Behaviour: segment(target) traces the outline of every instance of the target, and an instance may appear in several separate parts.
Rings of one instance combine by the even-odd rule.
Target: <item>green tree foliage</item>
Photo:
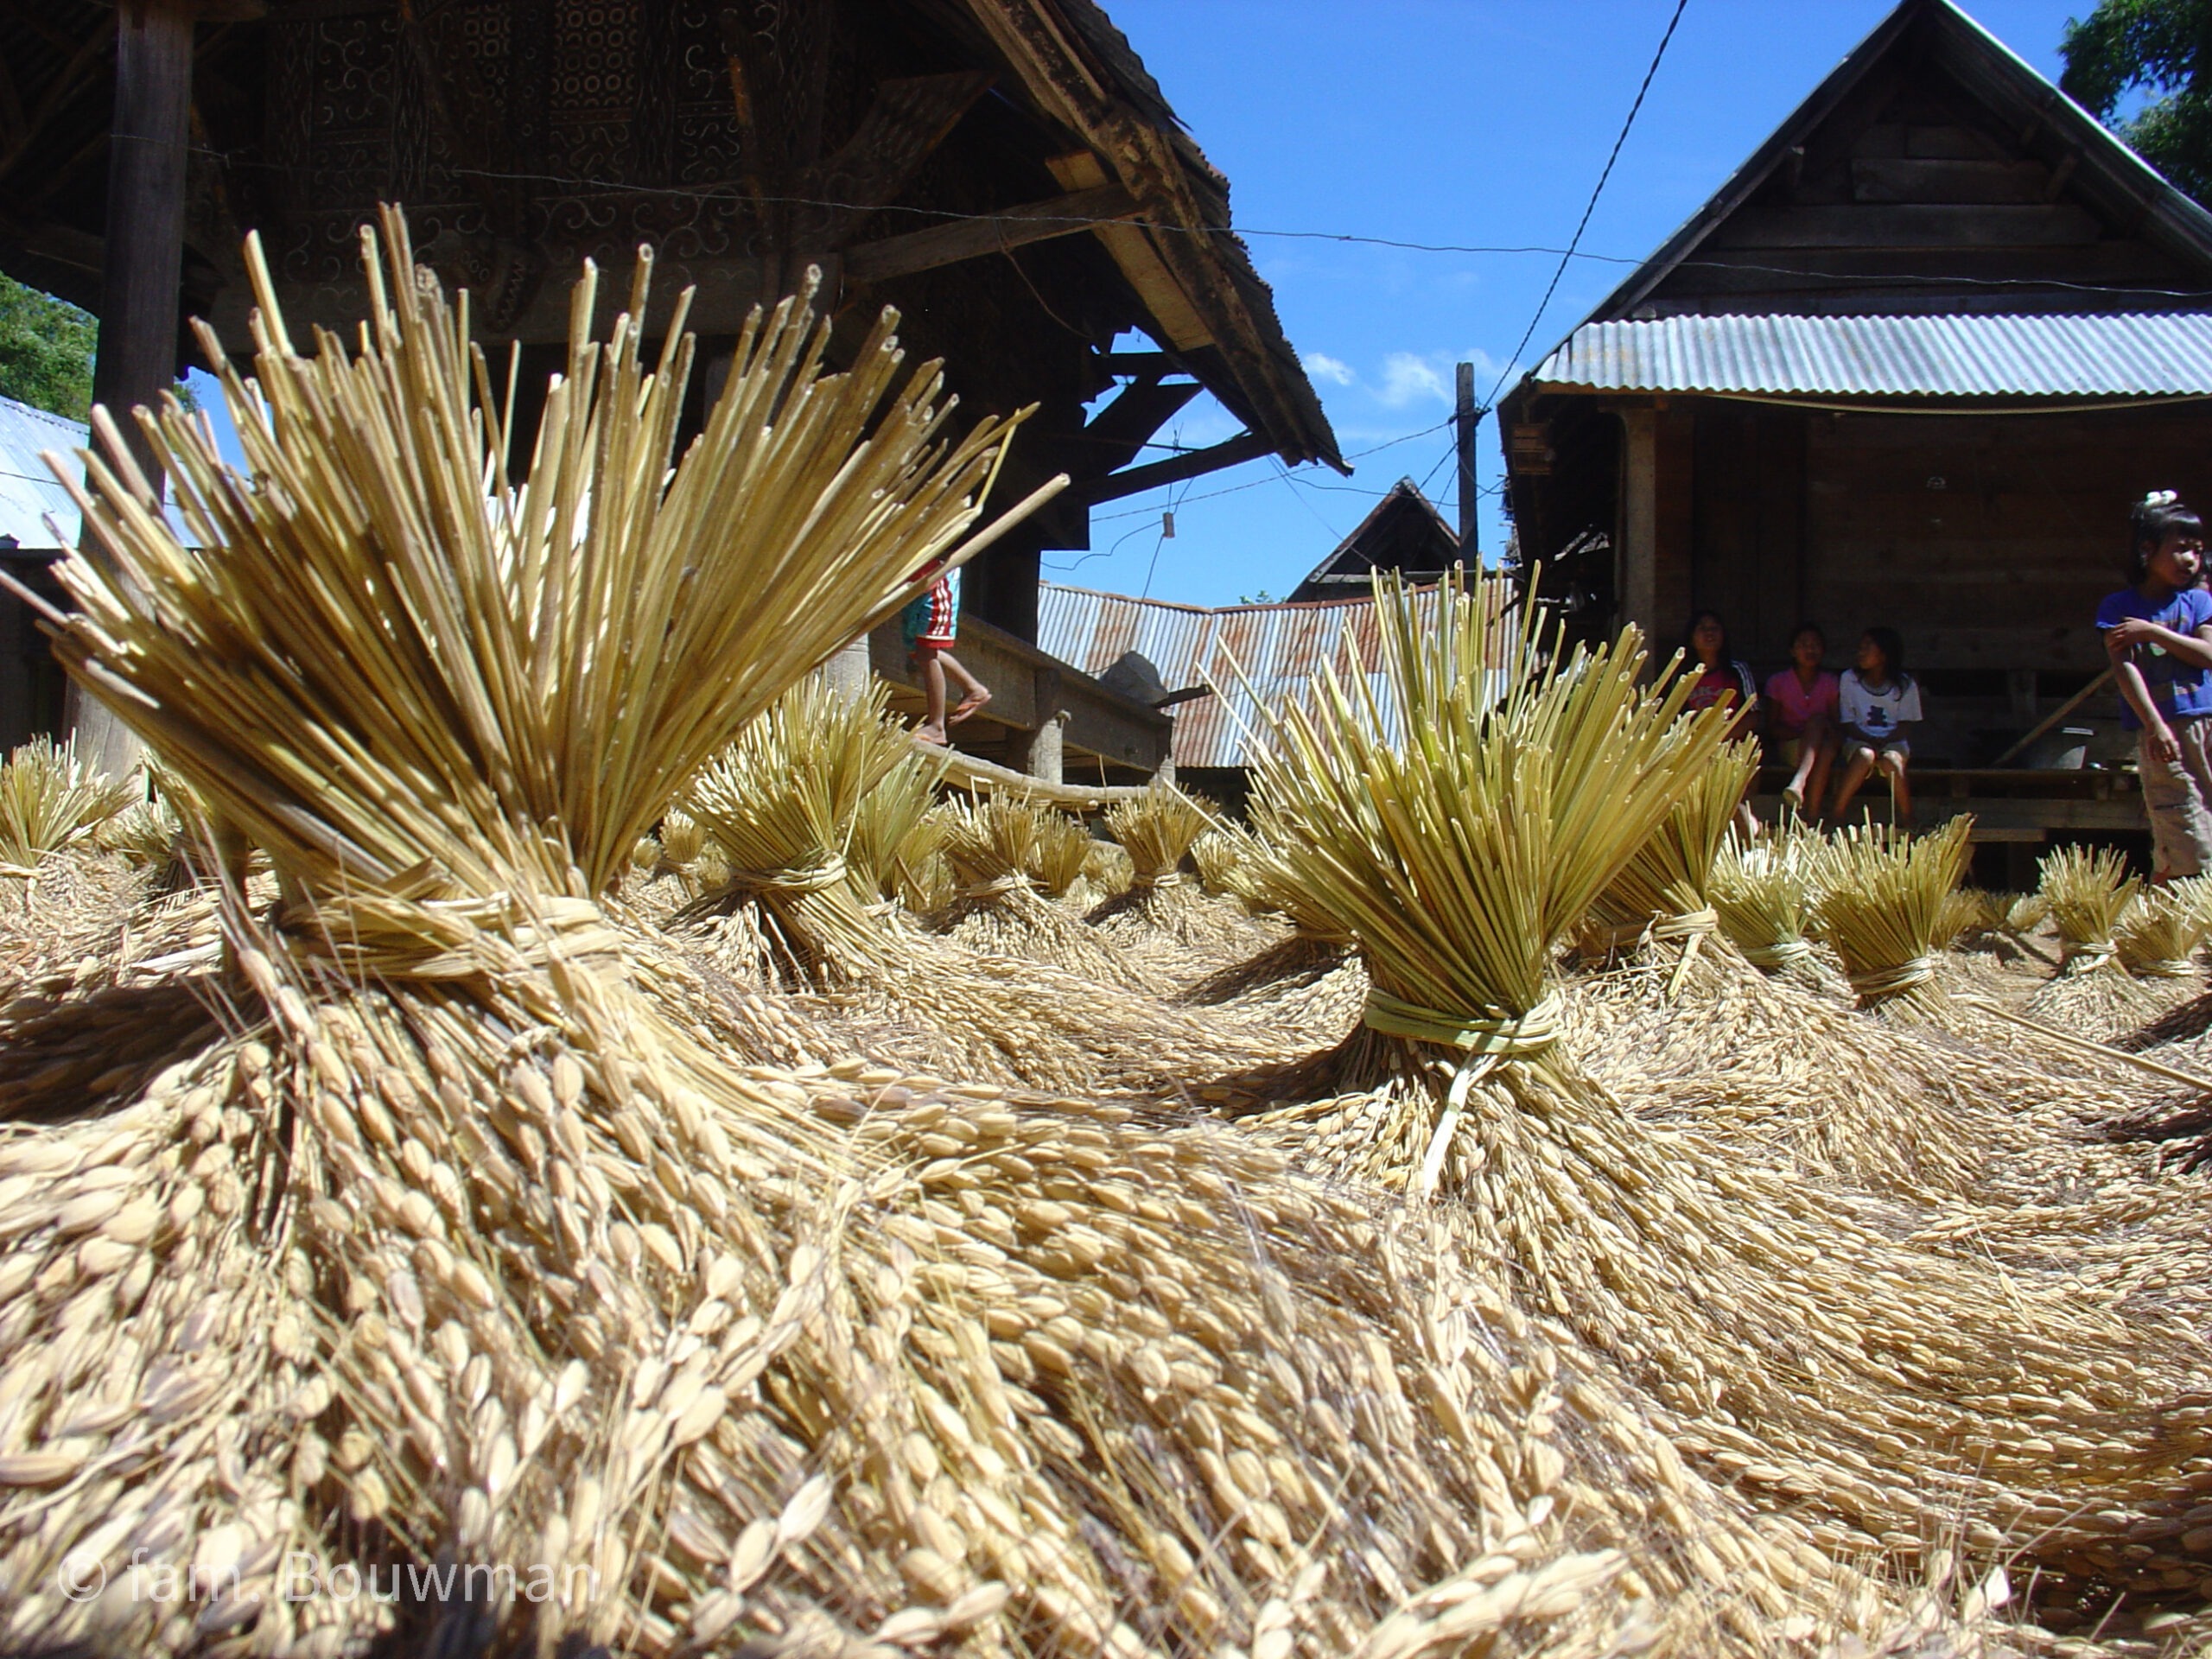
[[[2107,124],[2126,97],[2139,90],[2151,99],[2136,115],[2114,129],[2171,181],[2201,202],[2212,203],[2212,0],[2101,0],[2086,21],[2069,19],[2061,48],[2066,67],[2060,84],[2064,91]]]
[[[0,395],[73,420],[83,421],[90,415],[98,320],[79,308],[0,275]]]

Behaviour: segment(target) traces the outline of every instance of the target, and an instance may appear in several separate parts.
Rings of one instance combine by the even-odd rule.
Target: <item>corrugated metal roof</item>
[[[40,457],[42,450],[70,451],[86,445],[86,426],[0,397],[0,535],[13,537],[20,547],[31,550],[54,549],[58,543],[44,520],[51,513],[67,538],[60,545],[74,547],[79,529],[79,514],[66,492]]]
[[[1173,707],[1173,755],[1178,767],[1235,767],[1250,765],[1250,748],[1262,729],[1261,706],[1277,708],[1301,696],[1325,664],[1346,681],[1364,677],[1375,690],[1387,723],[1395,717],[1379,667],[1379,645],[1372,598],[1206,609],[1042,582],[1039,598],[1039,648],[1096,677],[1133,650],[1147,658],[1170,690],[1211,684],[1217,693]],[[1433,606],[1433,589],[1416,596],[1420,606]]]
[[[2212,314],[2174,313],[2149,315],[1980,315],[1856,316],[1720,315],[1585,323],[1530,377],[1537,386],[1601,391],[1775,394],[1783,396],[2101,398],[2212,396]]]

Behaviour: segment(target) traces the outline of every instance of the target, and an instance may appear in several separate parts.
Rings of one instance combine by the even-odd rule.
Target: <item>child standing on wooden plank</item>
[[[2109,595],[2095,615],[2123,697],[2122,727],[2138,731],[2139,775],[2154,844],[2154,879],[2161,881],[2212,871],[2212,759],[2207,748],[2212,715],[2212,598],[2196,582],[2204,560],[2201,519],[2170,490],[2147,494],[2131,512],[2132,586]]]
[[[1877,769],[1891,780],[1894,806],[1893,823],[1902,827],[1912,823],[1912,805],[1907,774],[1910,750],[1907,728],[1924,718],[1918,685],[1904,670],[1903,641],[1894,629],[1880,626],[1867,629],[1859,639],[1853,669],[1846,671],[1839,681],[1840,753],[1843,766],[1833,814],[1842,821],[1859,789]]]
[[[990,700],[990,691],[952,657],[951,651],[957,641],[959,608],[958,569],[941,572],[928,590],[908,605],[902,615],[902,629],[911,658],[922,680],[926,705],[924,721],[916,728],[913,734],[924,741],[942,746],[947,742],[947,725],[965,720]],[[947,718],[947,672],[961,683],[964,694]]]

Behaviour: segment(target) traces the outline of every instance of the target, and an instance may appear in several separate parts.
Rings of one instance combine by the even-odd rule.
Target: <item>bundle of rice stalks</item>
[[[1103,813],[1104,826],[1129,856],[1130,875],[1126,890],[1102,902],[1090,914],[1089,920],[1118,942],[1138,948],[1166,943],[1182,949],[1216,953],[1251,938],[1242,906],[1212,899],[1180,868],[1195,842],[1217,822],[1217,810],[1169,784],[1155,783],[1140,798],[1114,802]]]
[[[2113,935],[2121,964],[2135,977],[2194,981],[2202,976],[2196,957],[2212,927],[2212,878],[2195,875],[2138,892],[2120,917]]]
[[[2164,1000],[2146,994],[2137,985],[2120,957],[2117,938],[2120,922],[2141,888],[2140,880],[2128,874],[2125,859],[2114,849],[2065,847],[2055,849],[2040,861],[2040,891],[2060,941],[2061,962],[2057,975],[2037,991],[2027,1007],[2031,1015],[2098,1037],[2128,1030],[2154,1015]]]
[[[944,823],[934,812],[918,824],[907,849],[901,854],[896,864],[896,897],[904,913],[917,919],[938,913],[953,901],[958,880],[942,849]]]
[[[1041,890],[1051,899],[1071,901],[1077,884],[1083,880],[1095,841],[1084,823],[1065,812],[1055,811],[1045,815],[1038,823],[1035,874]]]
[[[1225,1054],[1243,1052],[1246,1033],[1207,1027],[1128,995],[1136,976],[1081,920],[1041,898],[1016,863],[1034,858],[1035,804],[998,798],[975,810],[951,804],[931,813],[956,886],[932,920],[972,920],[981,945],[922,934],[887,915],[845,858],[854,814],[868,793],[913,753],[907,737],[863,705],[844,702],[810,682],[795,686],[694,780],[684,798],[715,843],[727,847],[736,873],[671,920],[683,948],[745,984],[829,998],[805,1009],[878,1059],[979,1079],[1058,1089],[1167,1086],[1170,1079],[1212,1074]]]
[[[1057,835],[1056,861],[1059,873],[1078,876],[1088,848],[1069,845],[1071,836],[1089,840],[1074,821],[1028,797],[998,791],[949,805],[943,845],[957,883],[950,903],[930,919],[933,926],[963,946],[986,951],[1034,958],[1109,984],[1139,987],[1144,979],[1126,957],[1080,916],[1041,895],[1047,841]]]
[[[1083,872],[1084,884],[1103,901],[1130,891],[1135,868],[1128,852],[1117,842],[1094,838],[1086,852]]]
[[[1215,897],[1230,899],[1249,905],[1254,896],[1248,865],[1253,850],[1251,832],[1231,821],[1225,820],[1202,834],[1192,845],[1190,855],[1204,891]]]
[[[2016,938],[2024,938],[2041,926],[2050,915],[2049,899],[2040,891],[2030,893],[1992,896],[1993,899],[2004,902],[2001,921],[1994,925]]]
[[[1195,1004],[1230,1006],[1252,1017],[1267,1020],[1301,1042],[1326,1046],[1357,1027],[1369,988],[1345,925],[1331,916],[1280,859],[1272,837],[1270,809],[1263,797],[1252,802],[1254,831],[1244,831],[1238,874],[1246,907],[1262,918],[1278,918],[1290,925],[1291,933],[1211,974],[1184,993],[1183,1000]]]
[[[846,855],[862,804],[870,794],[915,757],[906,734],[884,717],[886,690],[852,701],[811,676],[787,690],[691,782],[684,795],[687,810],[728,861],[725,879],[683,914],[682,921],[706,915],[740,918],[740,928],[719,931],[747,943],[730,963],[756,976],[768,970],[789,983],[817,988],[839,988],[878,969],[887,933],[872,911],[879,894],[872,873],[854,868]],[[753,957],[752,944],[765,939],[775,951],[773,967]]]
[[[1719,914],[1707,897],[1714,862],[1736,820],[1737,811],[1759,760],[1758,746],[1746,741],[1726,744],[1712,765],[1704,769],[1656,832],[1644,841],[1595,901],[1585,931],[1592,953],[1606,957],[1625,946],[1642,953],[1666,949],[1671,963],[1670,994],[1678,991],[1702,944],[1719,926]]]
[[[846,855],[862,886],[887,900],[898,899],[902,880],[912,865],[926,861],[942,844],[942,820],[932,817],[936,785],[941,777],[944,762],[932,763],[909,746],[909,751],[861,800],[852,820]]]
[[[1769,972],[1802,976],[1817,984],[1827,979],[1808,937],[1817,893],[1812,878],[1821,838],[1817,832],[1794,826],[1778,826],[1759,840],[1747,841],[1730,830],[1713,859],[1706,890],[1724,936],[1752,964]]]
[[[2040,892],[2062,944],[2063,972],[2090,973],[2114,963],[2117,954],[2115,934],[2120,916],[2140,887],[2139,880],[2128,874],[2125,859],[2114,849],[2074,847],[2056,849],[2039,863]]]
[[[157,798],[137,801],[99,825],[92,836],[92,844],[100,851],[115,853],[139,868],[165,867],[173,856],[182,827],[177,816],[166,801]]]
[[[2175,1437],[2164,1396],[2195,1374],[2183,1326],[2080,1292],[2062,1273],[2024,1274],[1897,1243],[1879,1205],[1859,1216],[1847,1196],[1700,1137],[1642,1125],[1558,1046],[1548,950],[1673,809],[1725,739],[1726,711],[1675,720],[1685,689],[1640,692],[1634,638],[1546,670],[1531,626],[1505,662],[1491,663],[1479,607],[1448,585],[1426,633],[1397,583],[1377,579],[1382,692],[1325,678],[1311,708],[1278,715],[1260,767],[1287,832],[1285,858],[1351,923],[1375,981],[1367,1023],[1407,1051],[1390,1087],[1271,1116],[1262,1131],[1322,1166],[1462,1198],[1465,1217],[1520,1272],[1526,1298],[1611,1357],[1657,1399],[1677,1443],[1834,1548],[1860,1540],[1910,1558],[1942,1514],[1964,1515],[1974,1548],[2013,1548],[2082,1583],[2101,1571],[2149,1583],[2193,1581],[2202,1571],[2164,1529],[2193,1501],[2202,1433]],[[1967,846],[1964,823],[1918,842],[1862,833],[1831,849],[1821,902],[1867,990],[1869,917],[1835,906],[1840,891],[1866,891],[1904,921],[1884,926],[1883,990],[1906,993]],[[1394,742],[1386,705],[1409,735]]]
[[[196,1639],[148,1598],[71,1605],[41,1587],[79,1549],[176,1572],[213,1559],[225,1589],[210,1630],[258,1603],[264,1650],[333,1650],[397,1616],[511,1645],[576,1634],[663,1649],[671,1592],[640,1543],[689,1516],[732,1538],[792,1495],[745,1402],[823,1296],[839,1206],[835,1135],[735,1069],[705,999],[594,904],[681,782],[835,644],[889,614],[971,526],[1004,439],[993,421],[943,448],[933,372],[898,389],[899,356],[880,328],[848,375],[819,373],[829,336],[792,303],[749,325],[704,434],[679,461],[671,451],[693,347],[675,317],[658,365],[641,361],[645,270],[608,343],[590,340],[596,278],[578,286],[568,369],[550,391],[527,482],[507,485],[508,431],[486,368],[391,214],[365,259],[374,311],[355,354],[326,334],[311,359],[292,351],[256,245],[253,386],[202,331],[255,478],[227,472],[207,432],[174,404],[146,424],[191,534],[179,541],[106,417],[78,501],[114,569],[73,558],[60,571],[77,608],[48,619],[59,658],[274,862],[285,900],[274,917],[233,900],[223,922],[240,976],[230,1036],[202,1017],[167,1065],[157,1054],[53,1100],[19,1042],[9,1112],[76,1121],[10,1137],[16,1168],[83,1169],[44,1214],[10,1214],[3,1308],[11,1363],[0,1535],[10,1580],[8,1645],[82,1640],[149,1653]],[[256,1597],[283,1552],[339,1540],[378,1559],[426,1561],[437,1553],[598,1574],[596,1599],[566,1589],[542,1605],[404,1609]],[[766,1550],[800,1547],[822,1515],[810,1497]],[[768,1192],[771,1165],[802,1185]]]
[[[1847,827],[1826,840],[1815,861],[1815,917],[1821,934],[1841,958],[1850,985],[1861,1007],[1916,1017],[1933,1017],[1942,1011],[1942,991],[1936,979],[1937,958],[1959,914],[1949,901],[1970,857],[1971,818],[1961,816],[1923,836],[1870,824]]]
[[[702,824],[683,811],[672,808],[664,815],[658,830],[659,862],[656,869],[658,874],[684,875],[691,871],[705,850],[706,835]]]
[[[1688,1469],[1608,1372],[1515,1306],[1498,1258],[1452,1217],[1382,1214],[1222,1129],[847,1065],[799,1078],[750,1069],[701,982],[594,902],[675,788],[838,639],[884,614],[969,523],[999,432],[931,453],[931,380],[887,401],[894,362],[878,339],[850,377],[816,378],[822,334],[789,307],[747,333],[704,437],[668,473],[688,341],[649,377],[636,358],[642,291],[604,349],[588,341],[589,279],[520,505],[488,521],[478,496],[506,442],[489,391],[471,398],[465,334],[387,216],[393,267],[359,359],[289,353],[257,254],[259,398],[213,349],[261,488],[227,476],[200,429],[173,405],[153,430],[196,535],[181,547],[109,442],[84,507],[119,568],[66,567],[83,613],[54,624],[64,661],[269,849],[288,896],[277,918],[226,898],[239,1036],[200,1026],[130,1098],[7,1096],[70,1120],[0,1136],[0,1338],[10,1359],[0,1446],[10,1646],[160,1653],[213,1641],[276,1656],[361,1651],[870,1652],[949,1640],[973,1651],[1412,1655],[1477,1643],[1496,1656],[1755,1647],[1765,1622],[1878,1636],[1880,1595]],[[359,1596],[360,1570],[439,1562],[511,1569],[523,1594]],[[214,1586],[187,1618],[140,1589],[195,1570]],[[109,1595],[62,1597],[112,1560]]]
[[[143,796],[143,784],[134,779],[111,779],[79,763],[71,741],[58,745],[42,734],[11,752],[0,770],[0,873],[30,878],[48,855],[78,844]]]

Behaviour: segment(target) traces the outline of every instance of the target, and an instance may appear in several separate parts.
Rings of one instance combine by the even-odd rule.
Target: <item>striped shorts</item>
[[[958,571],[953,571],[939,577],[925,594],[908,604],[902,614],[902,632],[908,648],[951,649],[957,642],[959,609]]]

